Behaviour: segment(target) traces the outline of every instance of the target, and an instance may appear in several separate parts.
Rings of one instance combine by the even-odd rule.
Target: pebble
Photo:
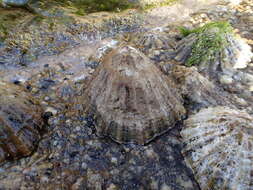
[[[233,79],[230,77],[226,75],[222,75],[220,78],[220,83],[223,84],[227,84],[225,85],[232,84],[233,83]]]
[[[163,184],[161,188],[161,190],[172,190],[167,184]]]
[[[84,161],[81,166],[82,169],[87,169],[87,165]]]
[[[242,98],[236,97],[235,99],[237,103],[243,106],[246,106],[247,104],[247,102]]]
[[[116,157],[112,157],[111,160],[111,161],[113,164],[117,164],[117,160],[118,161]]]
[[[41,179],[41,183],[48,183],[49,182],[49,178],[47,176],[43,176]]]
[[[45,110],[45,112],[49,112],[53,114],[55,116],[57,113],[58,112],[55,108],[51,107],[47,107]]]
[[[110,186],[105,190],[117,190],[117,189],[116,185],[112,184],[110,184]]]

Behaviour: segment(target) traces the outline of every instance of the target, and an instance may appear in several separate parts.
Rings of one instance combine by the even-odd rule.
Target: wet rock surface
[[[41,134],[44,123],[43,121],[42,114],[43,114],[42,109],[34,99],[23,89],[12,84],[10,84],[0,81],[0,163],[8,159],[16,159],[20,157],[28,156],[33,152],[41,137],[40,133]]]
[[[180,137],[177,132],[165,135],[146,146],[128,145],[119,145],[109,140],[98,138],[93,131],[94,127],[91,126],[89,119],[82,122],[73,122],[81,119],[79,118],[65,118],[68,119],[66,123],[59,124],[54,127],[54,132],[42,141],[38,149],[38,154],[19,163],[19,167],[12,166],[8,166],[3,167],[4,171],[0,176],[1,183],[0,188],[13,189],[21,187],[25,189],[30,187],[48,189],[109,189],[113,187],[116,189],[156,189],[169,188],[181,190],[187,189],[194,190],[198,188],[189,169],[185,167],[180,151],[181,148]],[[16,180],[15,187],[13,184],[13,176]],[[75,127],[71,126],[75,123]]]
[[[134,31],[141,27],[142,20],[139,13],[134,10],[127,10],[126,12],[118,13],[113,13],[101,12],[83,16],[77,16],[67,11],[59,15],[48,15],[45,13],[33,14],[24,10],[17,10],[17,14],[13,14],[13,10],[0,8],[1,15],[0,19],[2,23],[0,27],[0,62],[1,62],[0,66],[1,70],[12,67],[18,69],[28,68],[37,64],[37,59],[46,56],[56,55],[63,52],[68,49],[75,48],[81,45],[87,45],[115,35],[118,33]],[[14,20],[11,22],[6,22],[6,20]]]
[[[195,171],[190,165],[185,163],[184,158],[181,152],[186,149],[179,132],[185,125],[179,122],[170,130],[143,146],[134,144],[119,144],[106,137],[98,135],[96,123],[93,117],[85,113],[86,108],[83,104],[83,98],[88,95],[84,92],[84,83],[88,82],[96,74],[96,69],[101,66],[103,58],[109,54],[111,50],[119,48],[121,43],[130,45],[142,52],[164,73],[176,83],[175,87],[184,99],[184,106],[189,116],[206,107],[224,105],[233,109],[246,110],[251,117],[253,112],[252,89],[252,84],[253,65],[250,61],[246,68],[236,70],[232,75],[222,74],[214,80],[208,78],[198,72],[197,68],[183,66],[174,60],[174,54],[169,54],[183,38],[178,31],[178,26],[185,26],[191,28],[198,27],[209,21],[227,20],[247,42],[251,47],[253,38],[251,30],[253,26],[251,21],[252,3],[246,0],[238,5],[229,5],[221,3],[196,12],[187,17],[179,11],[174,15],[175,11],[167,11],[166,7],[152,11],[143,17],[135,12],[113,13],[95,13],[83,16],[75,16],[74,20],[64,20],[64,24],[51,22],[60,18],[69,18],[56,16],[67,16],[46,9],[39,13],[43,18],[25,13],[18,9],[21,14],[15,22],[22,24],[10,29],[15,32],[7,33],[0,31],[0,39],[7,38],[0,42],[0,76],[2,80],[14,83],[27,88],[34,97],[39,100],[46,116],[50,118],[48,122],[48,131],[42,137],[37,147],[30,156],[21,159],[5,162],[0,165],[0,189],[116,189],[154,189],[197,190],[203,187],[197,179]],[[172,13],[169,17],[153,16],[160,11],[166,10],[166,15]],[[133,17],[128,17],[126,13],[132,13]],[[167,21],[162,23],[161,19]],[[66,12],[68,17],[70,12]],[[126,32],[122,36],[121,32]]]
[[[182,103],[182,98],[176,89],[173,81],[166,76],[144,55],[136,49],[130,46],[122,46],[113,51],[106,56],[101,64],[97,69],[85,90],[84,105],[89,113],[95,114],[97,124],[96,124],[99,135],[109,136],[117,142],[126,143],[136,142],[140,144],[144,144],[168,130],[174,127],[175,123],[183,118],[185,114],[185,110]]]

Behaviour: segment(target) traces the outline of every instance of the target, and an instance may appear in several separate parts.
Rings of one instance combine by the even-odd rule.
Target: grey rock
[[[28,4],[30,0],[2,0],[2,5],[5,6],[24,6]],[[0,2],[1,4],[1,0]]]

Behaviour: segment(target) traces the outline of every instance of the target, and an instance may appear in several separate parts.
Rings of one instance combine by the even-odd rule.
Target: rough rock
[[[137,48],[146,55],[152,60],[156,62],[166,61],[170,60],[174,58],[176,53],[175,50],[176,43],[174,38],[171,38],[167,33],[159,31],[160,30],[155,30],[147,32],[138,34],[133,34],[134,38],[133,36],[132,42],[136,48]]]
[[[212,107],[202,110],[185,121],[185,126],[181,132],[184,142],[186,145],[182,152],[185,157],[186,163],[194,171],[195,177],[202,189],[210,189],[214,190],[225,189],[233,189],[248,190],[253,188],[253,182],[252,169],[253,161],[252,157],[253,129],[253,118],[245,112],[225,107]]]
[[[96,128],[99,135],[109,136],[117,142],[134,142],[144,144],[173,127],[177,121],[181,120],[185,113],[181,97],[177,91],[173,82],[158,69],[147,57],[137,50],[129,46],[123,46],[107,55],[104,60],[86,87],[86,92],[84,104],[88,111],[94,114],[96,118],[97,124]]]
[[[170,76],[174,79],[176,85],[184,99],[184,103],[187,108],[189,112],[197,111],[203,108],[211,106],[216,106],[220,105],[227,106],[233,106],[233,100],[227,92],[217,86],[211,81],[199,73],[196,67],[188,67],[182,66],[175,64],[171,64],[167,63],[160,66],[160,67],[164,73]]]
[[[37,105],[36,101],[27,93],[22,89],[14,85],[5,83],[0,81],[0,162],[1,162],[7,159],[15,159],[23,156],[27,156],[31,154],[34,149],[40,138],[40,132],[42,128],[43,124],[42,116],[42,112],[41,108]]]

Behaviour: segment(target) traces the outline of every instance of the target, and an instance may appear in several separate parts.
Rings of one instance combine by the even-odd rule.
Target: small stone
[[[161,190],[171,190],[171,189],[167,184],[163,184],[161,188]]]
[[[222,75],[220,78],[220,82],[221,84],[225,84],[228,85],[233,83],[233,80],[230,76],[226,75]]]
[[[111,161],[113,164],[117,164],[117,158],[116,157],[112,157],[111,160]]]
[[[112,184],[110,184],[110,186],[105,190],[117,190],[117,189],[116,185]]]
[[[84,161],[81,166],[82,169],[87,169],[87,165]]]
[[[47,96],[43,99],[46,101],[49,101],[50,99],[51,98]]]
[[[58,141],[54,141],[53,144],[53,146],[57,146],[58,145]]]
[[[53,114],[54,115],[56,115],[58,111],[54,108],[52,107],[47,107],[45,110],[45,112],[49,112]]]
[[[41,179],[41,183],[48,183],[49,182],[49,178],[47,176],[43,176]]]
[[[159,50],[155,50],[154,53],[154,55],[160,55],[160,51]]]
[[[156,154],[152,148],[150,148],[146,150],[146,154],[149,158],[153,158],[156,157]]]
[[[154,180],[152,180],[151,184],[151,188],[154,189],[158,189],[158,182]]]
[[[247,103],[243,98],[239,98],[237,96],[235,99],[237,103],[243,106],[246,106],[247,104]]]

